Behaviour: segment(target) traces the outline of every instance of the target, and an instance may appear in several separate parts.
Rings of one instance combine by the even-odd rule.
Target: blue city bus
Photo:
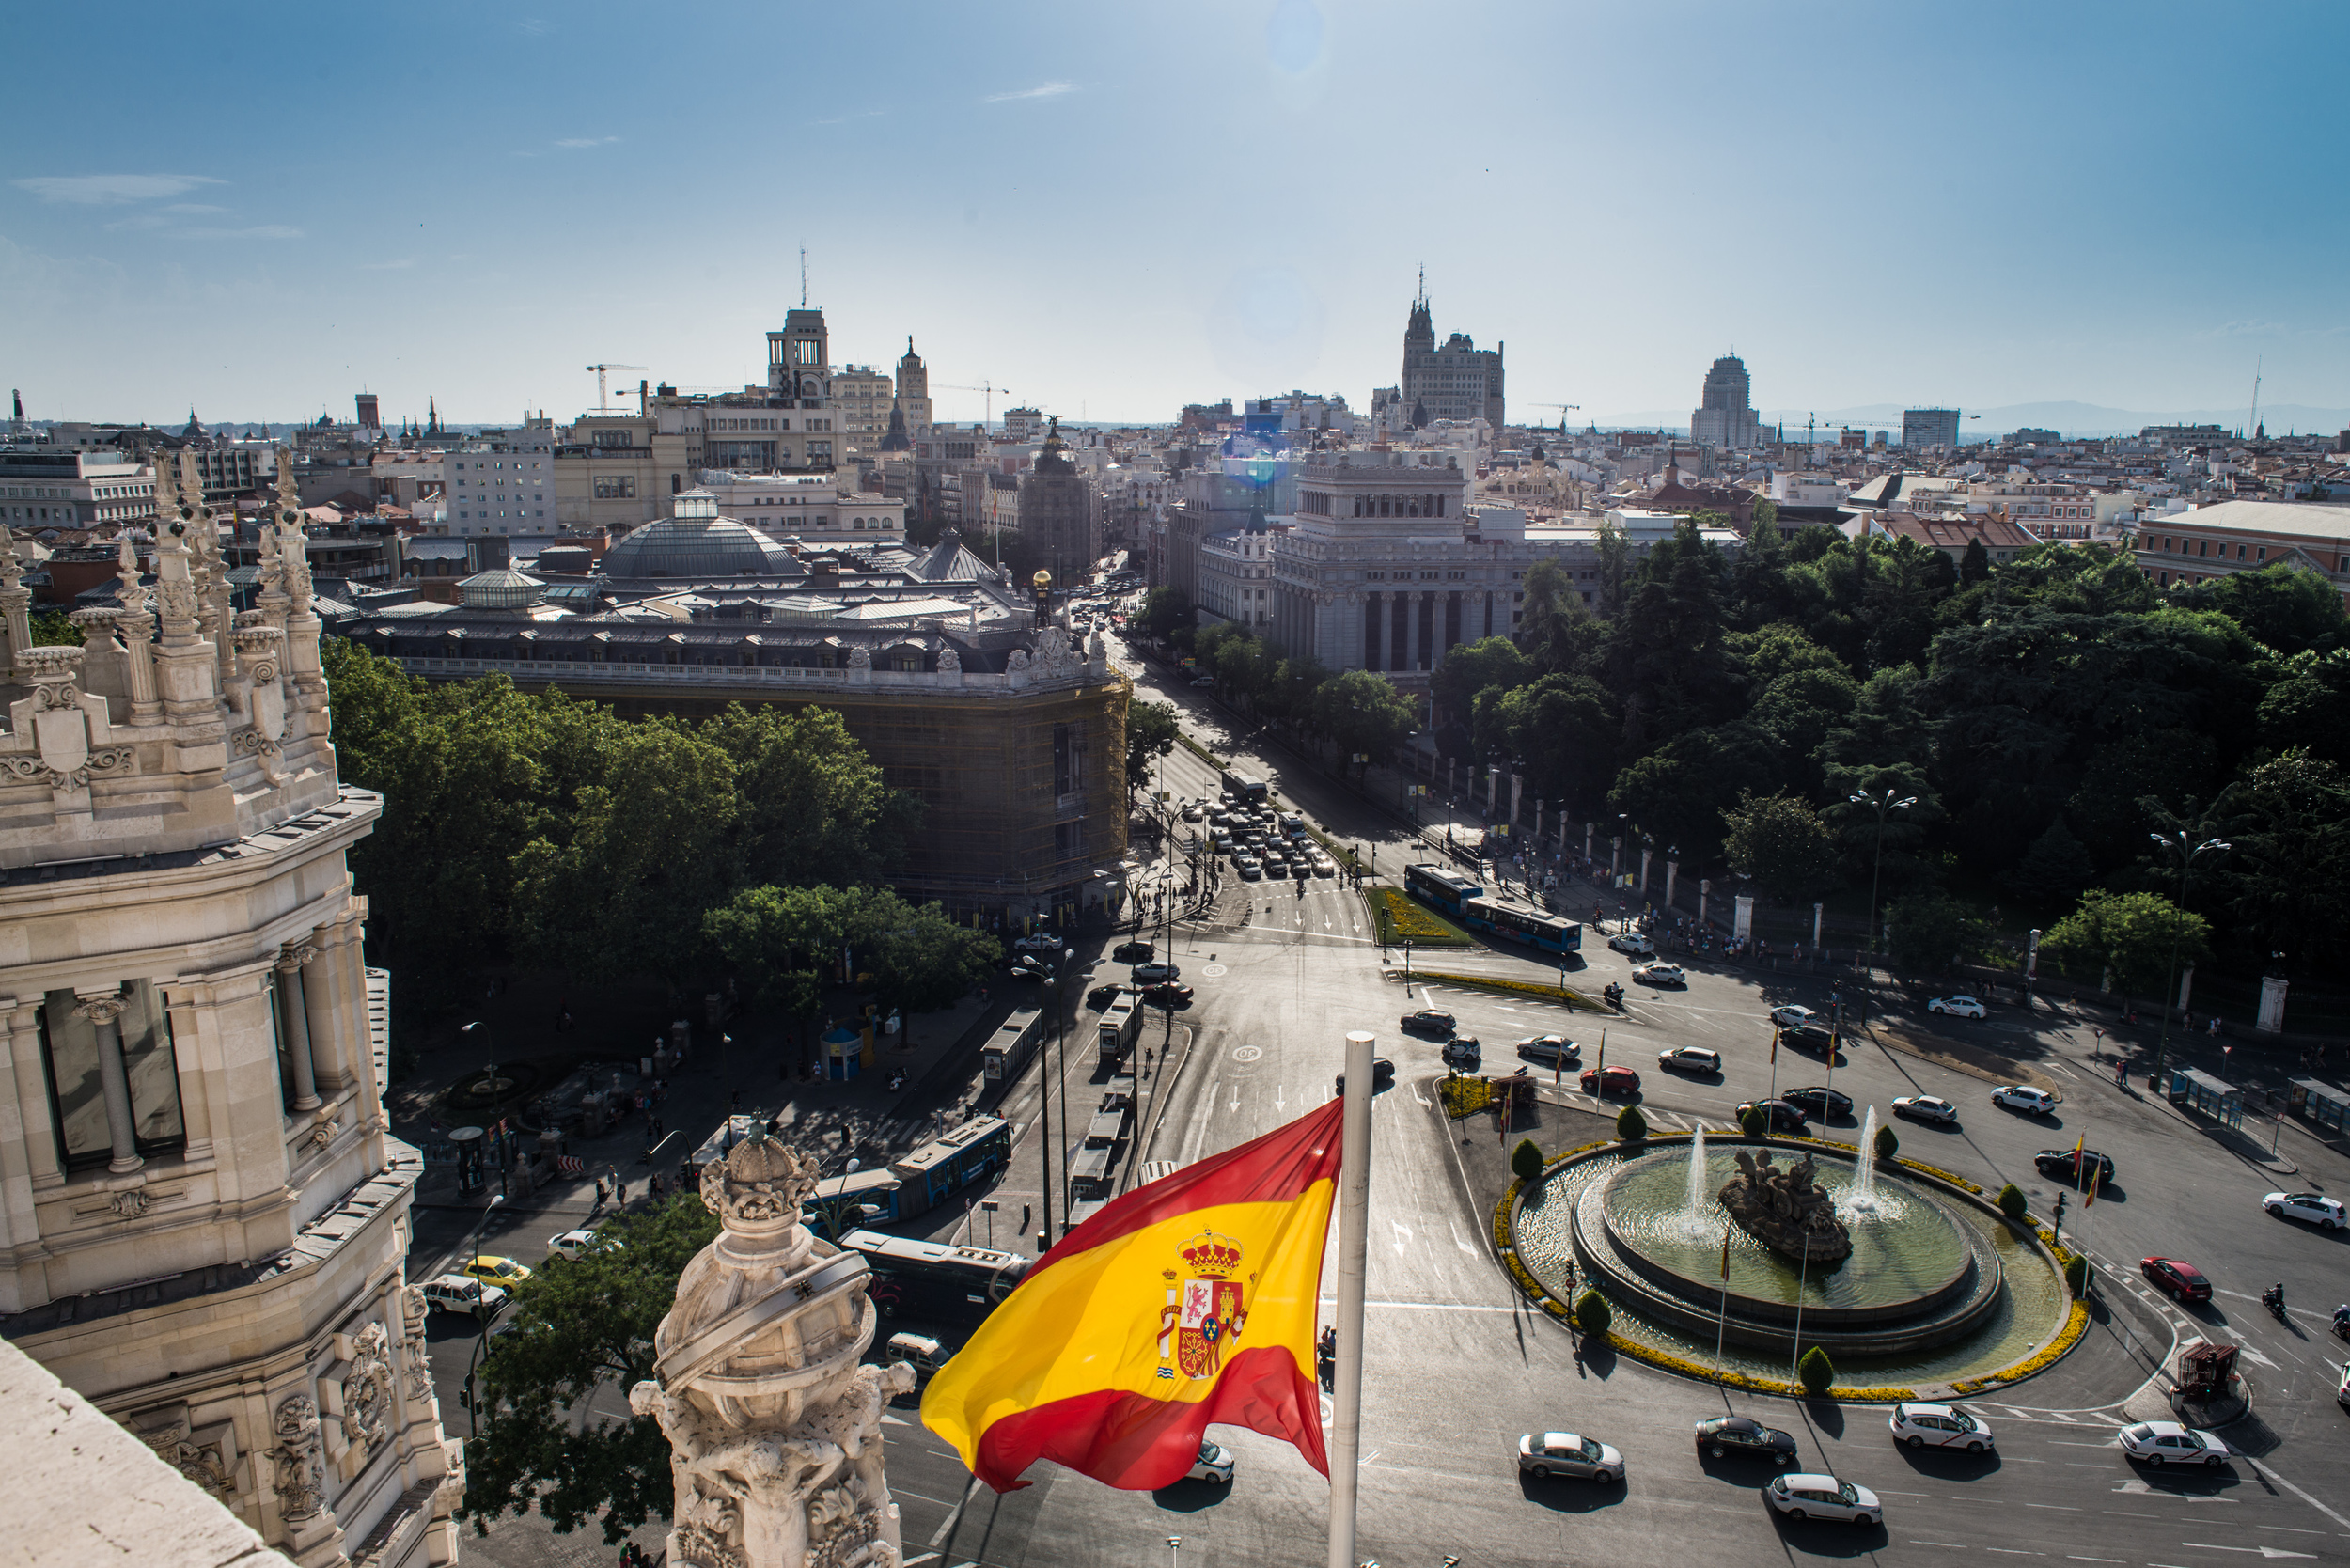
[[[1462,922],[1468,927],[1555,953],[1580,951],[1581,924],[1536,911],[1521,909],[1478,897],[1467,902]]]
[[[910,1217],[934,1208],[964,1185],[990,1178],[1009,1165],[1010,1126],[1002,1118],[979,1115],[945,1137],[891,1162],[887,1169],[901,1180],[894,1217]]]
[[[887,1235],[865,1230],[851,1230],[840,1237],[841,1249],[862,1254],[872,1273],[868,1291],[881,1317],[893,1320],[902,1317],[974,1328],[1019,1284],[1030,1266],[1030,1259],[1013,1252]]]
[[[1416,900],[1455,919],[1465,918],[1469,901],[1481,898],[1486,889],[1477,882],[1432,863],[1416,863],[1406,867],[1405,885],[1407,893]]]

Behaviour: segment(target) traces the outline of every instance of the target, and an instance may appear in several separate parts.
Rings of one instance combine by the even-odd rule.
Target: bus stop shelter
[[[2316,1127],[2338,1133],[2350,1129],[2350,1092],[2312,1078],[2303,1077],[2290,1080],[2288,1099],[2290,1108]]]
[[[2172,1103],[2215,1119],[2229,1127],[2240,1130],[2244,1112],[2242,1089],[2196,1069],[2179,1068],[2171,1071],[2169,1097]]]

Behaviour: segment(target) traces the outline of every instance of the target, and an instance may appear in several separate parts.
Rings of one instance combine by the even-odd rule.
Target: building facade
[[[1956,409],[1908,409],[1904,413],[1902,446],[1910,449],[1953,449],[1958,446],[1960,413]]]
[[[153,517],[153,470],[110,450],[87,449],[0,450],[0,521],[22,532],[49,528],[79,528],[140,523]]]
[[[2170,587],[2247,571],[2257,572],[2282,561],[2321,575],[2344,596],[2345,606],[2350,606],[2350,509],[2279,502],[2227,501],[2147,519],[2137,526],[2136,560],[2158,587]]]
[[[1266,635],[1272,623],[1272,527],[1261,514],[1243,528],[1219,531],[1199,541],[1197,607],[1201,624],[1224,623],[1238,626],[1259,636]]]
[[[521,426],[452,440],[444,447],[441,478],[446,532],[456,535],[543,535],[557,528],[558,507],[555,476],[556,436],[551,420],[537,417]]]
[[[1758,416],[1751,405],[1749,377],[1741,358],[1733,355],[1716,359],[1705,379],[1700,406],[1692,412],[1691,438],[1701,445],[1740,449],[1751,448],[1762,442]]]
[[[1019,531],[1035,547],[1053,572],[1056,583],[1064,586],[1083,580],[1102,553],[1098,498],[1092,482],[1071,459],[1056,427],[1047,437],[1032,469],[1018,479]]]
[[[779,537],[797,537],[812,544],[878,547],[903,543],[906,502],[901,498],[844,489],[833,475],[747,475],[720,470],[702,470],[698,477],[699,488],[714,495],[716,511]]]
[[[897,364],[895,393],[911,438],[927,437],[934,421],[933,405],[931,398],[925,363],[915,351],[913,341],[909,336],[907,352]]]
[[[380,815],[381,798],[337,781],[308,567],[298,523],[272,522],[258,609],[235,615],[216,526],[195,463],[159,474],[152,598],[125,546],[120,605],[78,613],[82,647],[31,647],[16,562],[0,532],[0,592],[8,720],[0,736],[0,929],[11,933],[0,984],[13,1067],[0,1085],[0,1334],[125,1426],[304,1568],[454,1562],[462,1460],[443,1434],[426,1357],[424,1300],[403,1276],[418,1152],[386,1134],[384,1042],[374,1021],[387,984],[360,957],[366,902],[353,893],[345,856]],[[289,478],[276,518],[299,517]]]
[[[1491,351],[1479,351],[1468,335],[1452,334],[1440,348],[1435,341],[1431,307],[1423,287],[1410,312],[1404,341],[1399,400],[1408,426],[1417,427],[1446,419],[1465,421],[1482,418],[1495,431],[1505,424],[1503,344]]]
[[[876,453],[888,429],[894,393],[892,377],[865,365],[844,367],[831,378],[831,405],[842,451],[870,455]]]

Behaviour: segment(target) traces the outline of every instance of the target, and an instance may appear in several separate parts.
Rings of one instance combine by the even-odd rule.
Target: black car
[[[1808,1122],[1803,1109],[1781,1098],[1742,1104],[1737,1107],[1736,1116],[1742,1125],[1748,1110],[1758,1108],[1763,1110],[1767,1118],[1767,1131],[1803,1133],[1808,1130]]]
[[[1767,1457],[1778,1466],[1791,1466],[1797,1454],[1797,1441],[1787,1432],[1770,1428],[1746,1417],[1717,1416],[1696,1422],[1696,1446],[1700,1452],[1714,1458],[1734,1455]]]
[[[2041,1174],[2076,1189],[2083,1185],[2083,1172],[2090,1174],[2100,1186],[2114,1180],[2115,1167],[2111,1158],[2094,1151],[2083,1151],[2076,1165],[2074,1150],[2043,1150],[2034,1156],[2034,1163]]]
[[[1114,949],[1111,956],[1114,962],[1133,964],[1152,962],[1155,955],[1153,943],[1145,941],[1127,941]]]
[[[1779,1097],[1803,1108],[1808,1112],[1825,1119],[1852,1114],[1854,1103],[1850,1096],[1822,1086],[1810,1086],[1786,1091]]]
[[[1392,1085],[1394,1074],[1394,1064],[1389,1058],[1374,1058],[1372,1079],[1374,1094]],[[1336,1078],[1336,1093],[1343,1095],[1345,1089],[1345,1075],[1341,1073]]]
[[[1422,1032],[1449,1036],[1454,1031],[1456,1022],[1452,1014],[1436,1009],[1423,1009],[1402,1016],[1401,1027],[1406,1031]]]
[[[1813,1024],[1795,1027],[1781,1028],[1778,1035],[1779,1042],[1793,1048],[1825,1058],[1829,1057],[1835,1046],[1835,1037],[1832,1029]]]
[[[1168,1010],[1178,1010],[1189,1007],[1195,994],[1194,987],[1172,981],[1165,981],[1143,988],[1141,995],[1148,1003]]]

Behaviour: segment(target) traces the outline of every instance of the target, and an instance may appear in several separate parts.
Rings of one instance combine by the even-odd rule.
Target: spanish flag
[[[1122,1196],[1052,1248],[930,1383],[921,1404],[923,1423],[953,1446],[970,1471],[999,1493],[1027,1485],[1022,1473],[1042,1457],[1124,1490],[1156,1490],[1182,1479],[1196,1461],[1206,1425],[1239,1425],[1289,1441],[1326,1475],[1314,1369],[1314,1331],[1323,1256],[1340,1167],[1343,1097],[1274,1132]]]

